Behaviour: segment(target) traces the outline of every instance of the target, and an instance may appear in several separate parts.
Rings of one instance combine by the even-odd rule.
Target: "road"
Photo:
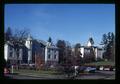
[[[86,74],[81,74],[78,76],[74,78],[76,79],[115,79],[115,72],[113,71],[97,71],[96,73],[92,73],[88,74],[90,73]],[[29,75],[25,75],[13,74],[15,75],[11,74],[10,75],[6,75],[6,77],[9,77],[11,79],[34,79],[32,80],[37,79],[42,79],[40,80],[49,79],[69,79],[64,76],[66,75],[53,75],[43,76],[41,75],[37,76]]]

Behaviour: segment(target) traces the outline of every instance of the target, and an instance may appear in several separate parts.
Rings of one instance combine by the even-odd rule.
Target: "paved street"
[[[97,71],[96,73],[92,73],[88,74],[90,73],[85,74],[81,74],[74,79],[115,79],[115,72],[113,71]],[[41,80],[46,79],[69,79],[64,76],[66,75],[41,75],[43,74],[38,75],[34,75],[26,74],[28,75],[21,74],[23,75],[17,74],[13,74],[15,75],[10,74],[12,75],[5,75],[11,79],[43,79]]]

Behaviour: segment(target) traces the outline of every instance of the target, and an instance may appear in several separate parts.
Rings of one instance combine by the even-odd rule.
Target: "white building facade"
[[[28,64],[32,63],[32,37],[29,35],[25,43],[26,48],[27,46],[28,52]]]
[[[103,49],[97,46],[94,46],[90,41],[89,39],[86,46],[81,46],[80,51],[82,55],[80,56],[83,58],[85,54],[86,53],[90,53],[90,48],[92,47],[93,50],[95,55],[95,60],[99,59],[97,58],[103,59]]]
[[[49,63],[51,65],[57,64],[59,59],[58,60],[59,56],[58,58],[59,54],[59,52],[57,47],[48,42],[36,40],[33,40],[31,36],[28,36],[28,37],[25,42],[26,43],[22,45],[20,44],[19,43],[17,48],[15,48],[15,45],[11,42],[9,41],[5,42],[4,47],[4,58],[6,61],[10,61],[11,64],[20,64],[24,63],[29,64],[35,64],[35,55],[38,54],[40,55],[38,56],[42,56],[40,58],[45,62],[42,62],[46,64]],[[23,61],[25,60],[26,62]]]
[[[49,63],[50,65],[53,64],[53,65],[58,63],[59,58],[58,60],[59,56],[59,52],[57,47],[48,42],[47,43],[47,44],[45,48],[45,63]]]
[[[11,62],[9,63],[14,64],[21,63],[22,59],[23,51],[21,47],[20,47],[16,49],[14,45],[14,44],[9,41],[7,41],[6,43],[5,41],[4,48],[4,58],[5,60]]]

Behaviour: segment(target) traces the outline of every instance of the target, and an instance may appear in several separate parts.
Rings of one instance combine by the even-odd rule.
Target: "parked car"
[[[109,66],[108,68],[104,68],[105,71],[110,71],[110,70]]]
[[[29,64],[29,69],[35,69],[35,64]]]
[[[86,67],[84,66],[80,66],[78,70],[79,73],[83,73],[85,71]]]
[[[113,72],[114,71],[117,69],[113,68]]]
[[[85,72],[94,73],[96,70],[96,68],[88,67],[85,69]]]
[[[101,70],[104,70],[104,68],[105,67],[101,66],[100,65],[99,70],[103,71]]]

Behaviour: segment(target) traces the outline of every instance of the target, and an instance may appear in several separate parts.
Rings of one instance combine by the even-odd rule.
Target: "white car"
[[[95,72],[96,70],[96,68],[88,67],[85,69],[85,72]]]
[[[110,71],[110,68],[104,68],[105,71]]]
[[[98,69],[102,71],[104,68],[103,66],[102,66]]]
[[[115,71],[115,68],[112,70]]]

